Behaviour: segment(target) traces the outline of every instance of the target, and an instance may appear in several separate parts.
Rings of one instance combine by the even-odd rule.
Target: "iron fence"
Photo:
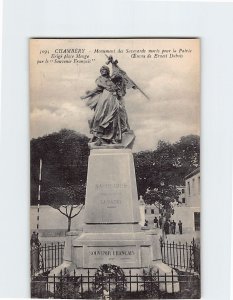
[[[133,273],[133,270],[128,270],[128,273],[122,278],[117,278],[117,275],[105,274],[97,276],[93,269],[88,269],[85,275],[81,274],[77,275],[75,271],[71,273],[61,272],[59,276],[55,276],[43,275],[35,277],[32,277],[31,290],[31,294],[32,298],[49,298],[72,299],[145,299],[188,298],[200,298],[200,277],[192,273],[176,272],[172,271],[170,274],[146,271],[141,275]]]
[[[162,261],[172,267],[188,271],[194,271],[200,274],[200,248],[198,244],[193,240],[191,244],[186,243],[184,244],[172,242],[172,243],[161,241],[161,247]],[[49,271],[60,265],[63,261],[63,255],[65,243],[56,242],[58,243],[52,243],[48,245],[47,244],[31,247],[31,273],[34,274],[39,272],[43,273],[44,272]]]
[[[58,242],[56,243],[52,243],[48,245],[46,244],[42,245],[34,246],[31,247],[31,271],[32,275],[33,275],[39,272],[43,273],[44,272],[49,271],[60,265],[63,261],[63,254],[64,250],[65,242],[62,243]]]
[[[172,267],[181,269],[186,270],[191,270],[196,272],[200,274],[200,248],[198,244],[196,243],[194,239],[193,240],[190,245],[187,242],[184,244],[172,242],[172,243],[161,241],[160,247],[161,246],[162,261]]]

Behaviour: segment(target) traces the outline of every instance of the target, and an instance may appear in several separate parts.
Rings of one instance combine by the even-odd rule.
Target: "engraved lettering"
[[[95,187],[96,190],[101,190],[106,189],[104,190],[113,189],[125,189],[129,186],[127,184],[123,183],[118,183],[112,184],[108,183],[110,184],[96,184]]]

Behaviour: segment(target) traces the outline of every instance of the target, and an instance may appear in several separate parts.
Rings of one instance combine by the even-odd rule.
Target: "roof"
[[[199,167],[195,169],[187,175],[186,174],[185,179],[187,179],[194,176],[195,175],[199,173],[200,173],[200,167]]]

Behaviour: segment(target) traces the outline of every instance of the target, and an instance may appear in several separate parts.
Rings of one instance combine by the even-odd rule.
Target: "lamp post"
[[[164,192],[163,188],[165,184],[164,181],[162,181],[160,182],[161,190],[162,198],[161,196],[162,199],[160,199],[159,204],[159,210],[161,213],[161,200],[163,200],[163,191]],[[160,214],[163,215],[163,213]]]
[[[162,227],[161,225],[162,229],[162,237],[164,241],[165,238],[164,224],[165,222],[163,212],[161,206],[161,200],[163,200],[164,189],[164,185],[165,185],[164,181],[162,181],[160,182],[161,190],[161,195],[162,195],[160,200],[159,203],[159,210],[161,214],[162,220]]]

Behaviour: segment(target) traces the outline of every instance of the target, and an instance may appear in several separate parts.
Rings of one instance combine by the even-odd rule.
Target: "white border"
[[[28,120],[29,104],[28,81],[28,37],[82,37],[113,36],[190,37],[201,37],[202,41],[202,199],[202,299],[217,300],[230,299],[230,261],[232,201],[232,143],[233,73],[232,63],[233,59],[233,7],[231,3],[184,3],[119,0],[115,1],[39,0],[8,0],[4,2],[3,21],[3,51],[2,106],[1,159],[0,234],[1,244],[0,297],[29,297],[29,178],[29,125]]]

